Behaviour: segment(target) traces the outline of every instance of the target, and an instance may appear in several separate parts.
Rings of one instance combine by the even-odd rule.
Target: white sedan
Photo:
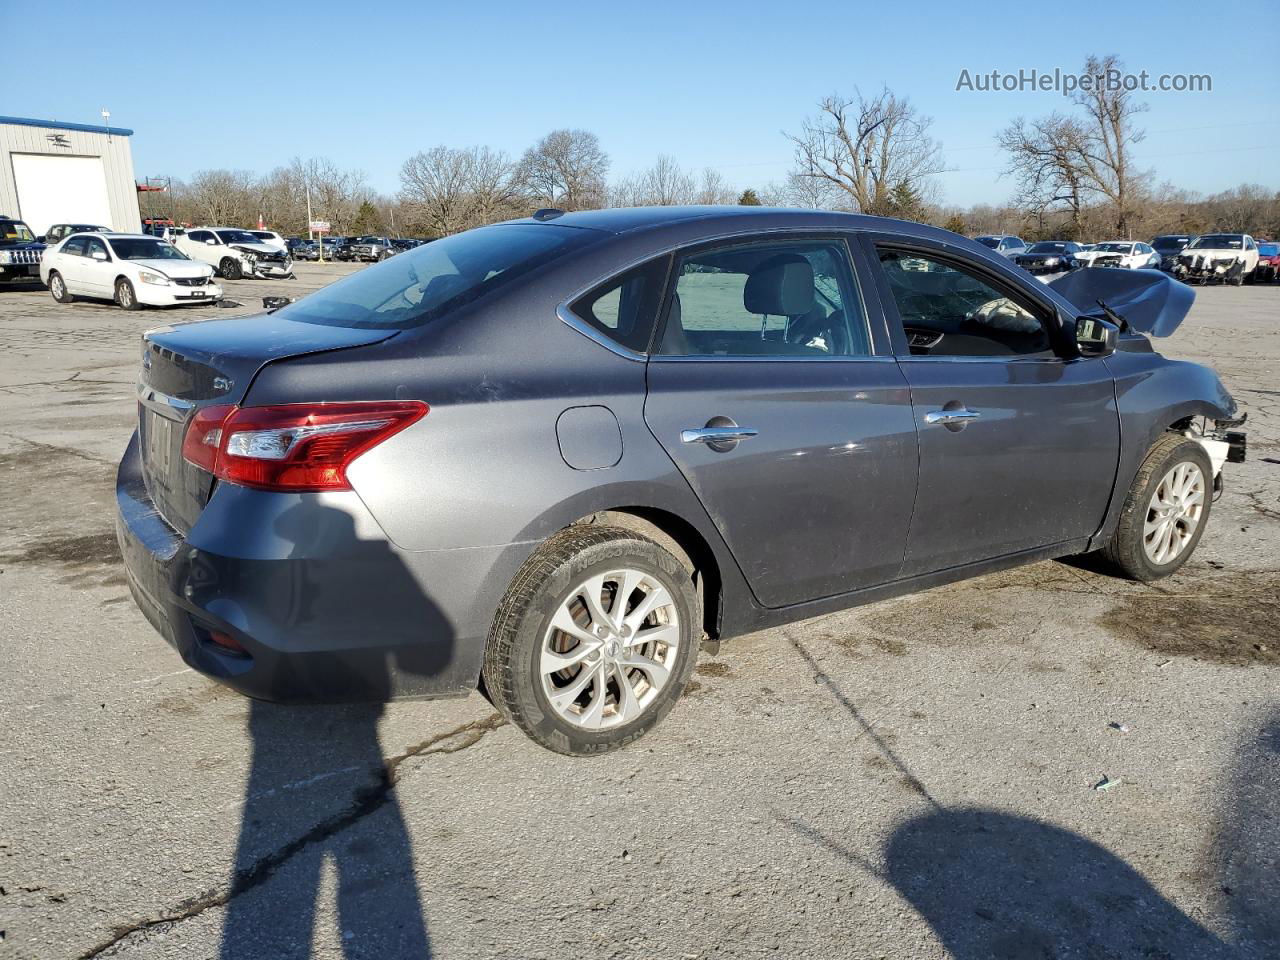
[[[113,300],[125,309],[135,310],[144,305],[163,306],[220,300],[223,295],[222,287],[214,281],[212,266],[189,258],[172,245],[154,236],[119,234],[73,234],[44,252],[40,265],[40,277],[58,303],[69,303],[77,296]]]
[[[1097,244],[1090,249],[1074,254],[1073,258],[1078,265],[1118,267],[1128,269],[1154,268],[1159,266],[1160,257],[1151,246],[1143,242],[1123,241],[1111,241]]]

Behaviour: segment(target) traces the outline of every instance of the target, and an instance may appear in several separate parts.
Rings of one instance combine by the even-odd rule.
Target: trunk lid
[[[371,345],[394,337],[398,331],[328,326],[292,321],[268,314],[161,327],[142,336],[142,367],[138,383],[140,444],[144,481],[155,506],[170,525],[185,536],[201,513],[212,490],[213,476],[183,460],[181,448],[187,422],[197,410],[211,405],[241,404],[256,373],[271,361],[321,352]]]

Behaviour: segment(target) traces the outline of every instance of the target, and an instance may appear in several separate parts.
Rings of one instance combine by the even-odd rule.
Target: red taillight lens
[[[428,414],[427,404],[413,401],[276,405],[259,407],[214,406],[202,409],[194,416],[183,439],[184,459],[228,482],[273,491],[308,492],[350,489],[345,470],[357,457]]]

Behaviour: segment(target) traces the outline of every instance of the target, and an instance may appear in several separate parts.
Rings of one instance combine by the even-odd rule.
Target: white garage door
[[[19,215],[37,236],[43,234],[55,223],[74,223],[112,226],[106,177],[101,157],[72,157],[13,153],[12,157],[19,205]]]

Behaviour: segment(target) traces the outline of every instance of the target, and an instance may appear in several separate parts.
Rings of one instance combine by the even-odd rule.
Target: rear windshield
[[[407,329],[419,326],[591,241],[595,233],[556,225],[506,224],[474,229],[401,254],[330,285],[279,311],[277,315],[293,320],[343,327],[383,329]]]
[[[1036,242],[1028,251],[1028,253],[1035,254],[1065,253],[1067,249],[1067,243],[1063,242]]]
[[[1157,251],[1174,250],[1179,250],[1188,243],[1188,238],[1171,236],[1169,237],[1159,237],[1154,240],[1152,245]]]
[[[984,236],[976,238],[977,242],[989,248],[995,249],[999,243],[999,237],[990,237]]]
[[[1099,244],[1094,248],[1101,252],[1109,252],[1127,254],[1133,251],[1133,245],[1129,243],[1124,243],[1111,242]]]

